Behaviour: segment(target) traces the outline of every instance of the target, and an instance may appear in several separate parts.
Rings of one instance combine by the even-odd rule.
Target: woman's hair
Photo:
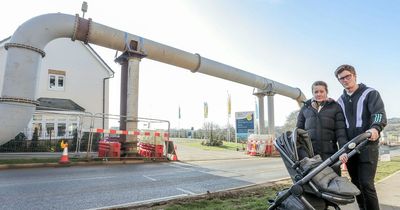
[[[327,93],[328,93],[328,86],[326,82],[322,81],[316,81],[313,83],[311,89],[312,87],[312,93],[314,88],[316,86],[324,86]]]

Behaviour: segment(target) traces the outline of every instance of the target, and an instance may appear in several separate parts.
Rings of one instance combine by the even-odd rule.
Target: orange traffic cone
[[[253,142],[252,147],[250,152],[250,156],[255,156],[256,154],[256,144],[257,143]]]
[[[61,143],[61,148],[63,149],[63,153],[60,159],[59,163],[62,164],[66,164],[70,163],[68,155],[68,143],[64,143],[63,139]]]

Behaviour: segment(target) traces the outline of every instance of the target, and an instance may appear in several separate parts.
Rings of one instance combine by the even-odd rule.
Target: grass
[[[242,151],[246,149],[246,144],[244,143],[239,143],[223,141],[223,145],[221,146],[206,146],[201,144],[201,142],[204,140],[198,139],[174,139],[174,141],[180,141],[178,142],[187,146],[193,147],[209,151],[217,151],[228,150],[237,151],[237,149],[241,150]]]
[[[61,159],[59,157],[57,158],[41,158],[23,159],[0,159],[0,164],[21,164],[38,163],[59,163],[57,162]],[[69,158],[70,162],[80,162],[87,161],[87,159],[85,158]]]
[[[260,186],[254,186],[249,189],[241,189],[235,190],[228,192],[223,192],[213,193],[201,196],[194,198],[185,198],[180,200],[172,205],[166,204],[151,207],[147,206],[138,209],[154,209],[177,210],[184,210],[188,209],[193,210],[197,210],[204,209],[208,210],[223,209],[238,209],[249,210],[247,209],[258,210],[265,209],[268,205],[268,199],[275,198],[276,192],[291,186],[287,184],[279,183],[281,184],[272,184]]]
[[[395,157],[391,158],[391,161],[384,162],[380,161],[378,163],[378,167],[375,179],[375,182],[377,182],[396,172],[400,170],[400,156]]]

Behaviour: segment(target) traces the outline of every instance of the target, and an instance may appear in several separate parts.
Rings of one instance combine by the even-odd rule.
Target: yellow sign
[[[250,112],[248,115],[247,113],[246,119],[249,121],[253,120],[252,119],[252,114]]]
[[[229,118],[231,114],[231,97],[229,93],[228,95],[228,114]]]

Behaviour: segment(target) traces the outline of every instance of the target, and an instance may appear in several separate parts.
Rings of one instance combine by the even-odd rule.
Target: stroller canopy
[[[307,131],[300,129],[295,128],[292,133],[290,130],[286,132],[276,139],[276,143],[281,146],[287,156],[294,162],[301,160],[306,157],[310,158],[314,157],[314,153],[312,143]]]

